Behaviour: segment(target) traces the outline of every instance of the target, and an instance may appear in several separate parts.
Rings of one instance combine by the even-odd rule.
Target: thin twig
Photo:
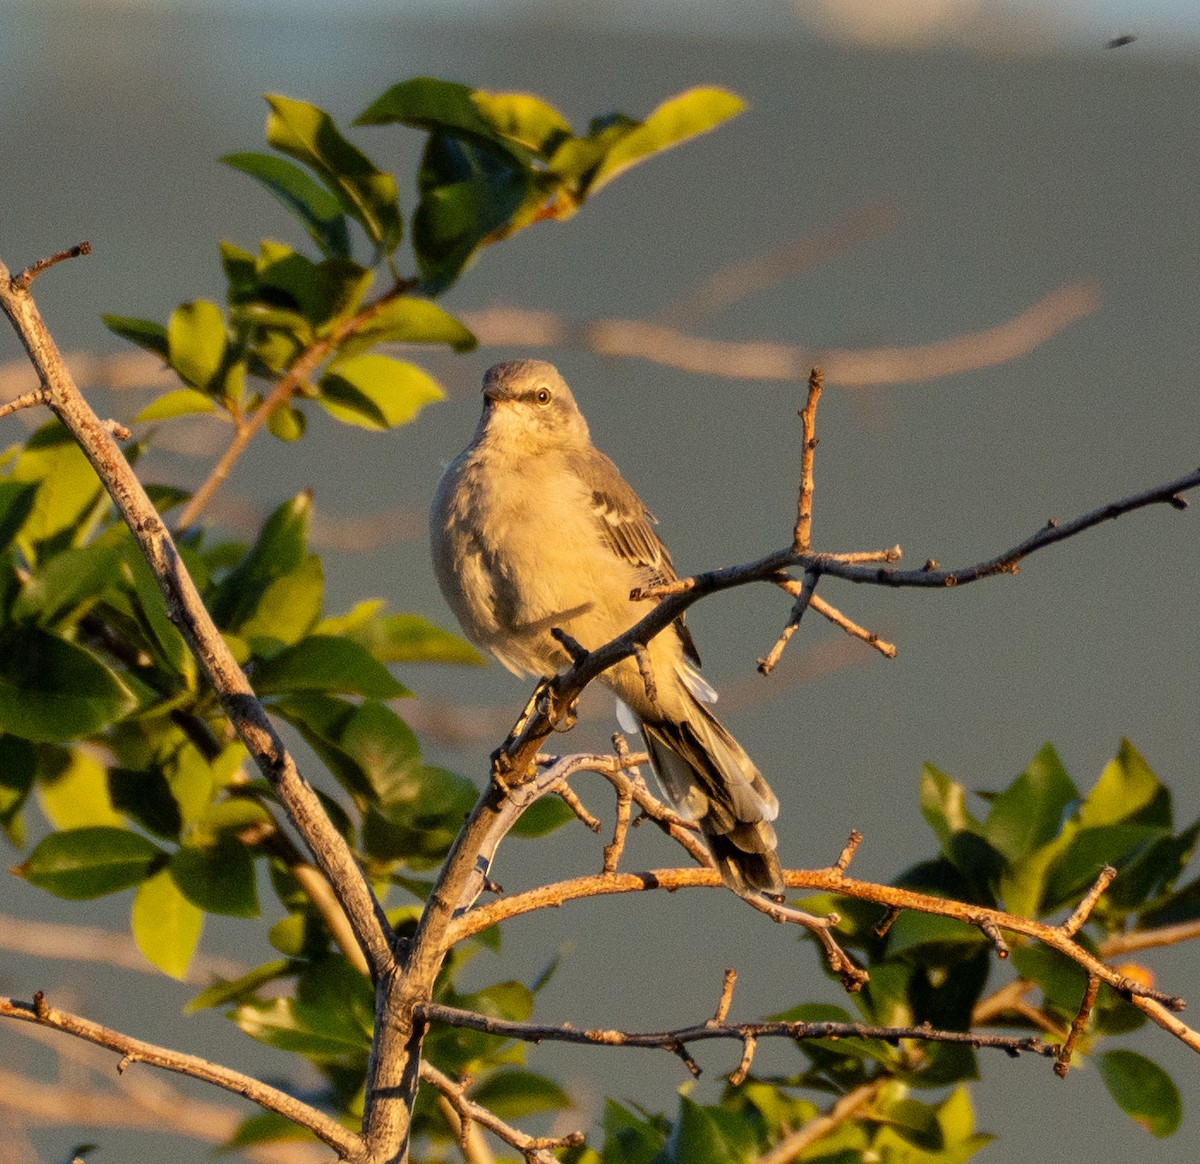
[[[927,1024],[891,1027],[849,1022],[774,1022],[716,1023],[711,1021],[683,1028],[660,1031],[637,1032],[608,1028],[577,1029],[569,1024],[556,1025],[501,1019],[469,1010],[433,1003],[418,1006],[420,1017],[428,1023],[461,1027],[497,1036],[528,1042],[564,1042],[578,1044],[665,1050],[678,1055],[687,1044],[717,1039],[743,1041],[747,1036],[793,1040],[820,1039],[877,1039],[895,1045],[904,1040],[958,1044],[983,1049],[999,1049],[1012,1056],[1026,1052],[1053,1058],[1059,1049],[1031,1036],[992,1035],[938,1029]]]
[[[809,373],[807,402],[799,414],[802,424],[802,444],[801,483],[799,492],[797,521],[794,530],[793,546],[798,553],[808,551],[811,547],[812,503],[814,488],[814,459],[817,440],[815,433],[815,415],[824,384],[822,369],[814,366]]]
[[[1084,992],[1079,1009],[1069,1031],[1066,1039],[1058,1051],[1054,1068],[1055,1074],[1064,1079],[1069,1071],[1071,1058],[1078,1041],[1089,1021],[1100,987],[1100,979],[1094,975],[1088,975]]]
[[[32,1004],[0,996],[0,1016],[37,1024],[60,1031],[123,1055],[122,1063],[141,1062],[207,1082],[240,1095],[308,1130],[339,1153],[345,1161],[367,1163],[369,1156],[361,1138],[332,1118],[287,1094],[254,1078],[195,1056],[148,1043],[50,1005],[40,991],[35,993]]]
[[[724,972],[722,990],[712,1022],[720,1024],[725,1022],[731,1005],[733,992],[737,979],[737,971],[733,968],[727,968]]]
[[[15,276],[12,280],[13,289],[23,292],[27,291],[35,278],[48,269],[60,263],[77,257],[89,255],[93,249],[90,242],[86,241],[60,251],[48,257],[38,260]]]
[[[520,1151],[531,1164],[556,1164],[556,1158],[550,1154],[552,1150],[583,1145],[584,1133],[576,1131],[557,1137],[533,1137],[507,1124],[493,1113],[470,1099],[465,1086],[457,1083],[426,1060],[421,1062],[420,1077],[438,1090],[457,1111],[463,1123],[475,1122],[491,1131],[506,1143]]]

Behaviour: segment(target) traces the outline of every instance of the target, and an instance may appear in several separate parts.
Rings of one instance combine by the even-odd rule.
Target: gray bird
[[[588,427],[565,381],[549,362],[522,360],[495,365],[483,376],[484,413],[469,446],[445,469],[430,512],[432,557],[440,588],[467,635],[515,674],[550,677],[572,660],[550,631],[558,627],[586,648],[594,650],[620,635],[646,614],[646,605],[629,599],[633,588],[677,578],[669,554],[653,528],[656,521],[610,459],[591,444]],[[629,657],[599,676],[636,717],[656,775],[669,802],[681,816],[696,821],[725,884],[738,893],[784,890],[773,826],[779,802],[745,751],[704,705],[716,695],[698,673],[699,656],[682,617],[647,644],[653,694],[634,659]]]

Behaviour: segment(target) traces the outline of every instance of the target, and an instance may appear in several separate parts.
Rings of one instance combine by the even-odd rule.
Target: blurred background
[[[1192,470],[1200,459],[1199,11],[1189,3],[783,0],[283,2],[3,0],[0,24],[0,256],[13,269],[86,238],[95,252],[40,279],[37,299],[63,349],[100,355],[130,351],[100,325],[101,312],[164,319],[180,300],[222,297],[217,241],[296,236],[284,212],[218,156],[261,146],[265,91],[316,101],[346,125],[391,83],[420,74],[542,95],[577,125],[612,109],[643,117],[662,99],[693,84],[722,84],[749,100],[743,117],[625,176],[569,223],[543,225],[487,252],[444,301],[486,341],[471,355],[428,354],[450,397],[401,430],[376,436],[314,416],[299,446],[264,437],[213,502],[214,519],[247,537],[265,512],[304,487],[314,489],[330,611],[374,594],[451,626],[428,565],[424,513],[443,464],[470,439],[483,369],[500,359],[533,354],[555,361],[573,386],[594,434],[655,513],[680,573],[748,560],[788,542],[794,519],[804,372],[816,360],[830,372],[818,419],[814,543],[831,552],[902,546],[907,564],[967,565],[1015,544],[1052,517],[1063,519]],[[780,854],[790,866],[829,864],[853,827],[867,835],[852,868],[862,878],[889,879],[935,848],[915,796],[924,761],[977,790],[1004,787],[1048,740],[1085,791],[1127,735],[1173,792],[1179,823],[1199,816],[1196,596],[1200,543],[1195,514],[1160,508],[1127,517],[1029,559],[1020,573],[949,592],[889,592],[824,583],[822,596],[899,647],[889,662],[809,614],[773,677],[754,672],[787,618],[788,600],[766,586],[713,597],[689,615],[711,680],[725,693],[721,714],[780,793]],[[719,892],[587,902],[512,923],[478,979],[532,978],[556,955],[562,964],[538,1001],[541,1020],[650,1030],[704,1020],[713,1012],[726,965],[740,972],[731,1018],[750,1019],[808,1000],[843,1002],[812,947]],[[101,963],[40,957],[39,921],[124,929],[128,899],[63,904],[8,876],[0,886],[0,992],[28,998],[33,990],[127,1032],[279,1078],[294,1068],[214,1015],[180,1015],[194,988]],[[1156,1143],[1121,1115],[1087,1067],[1058,1082],[1042,1060],[988,1058],[975,1097],[979,1127],[1001,1136],[979,1159],[1195,1160],[1200,1061],[1156,1028],[1128,1041],[1171,1071],[1184,1095],[1185,1123],[1174,1139]],[[211,1147],[154,1130],[183,1117],[138,1067],[148,1130],[104,1126],[119,1104],[86,1105],[91,1068],[0,1027],[5,1100],[0,1164],[65,1160],[81,1141],[101,1144],[96,1161],[202,1161]],[[400,677],[420,698],[406,708],[430,758],[479,780],[529,689],[497,667],[411,669]],[[579,1099],[570,1126],[590,1126],[605,1095],[671,1111],[687,1073],[670,1055],[544,1046],[530,1051],[530,1067],[559,1076]],[[540,843],[509,841],[492,873],[509,890],[599,867],[599,841],[575,825]],[[164,431],[146,470],[153,479],[196,485],[222,447],[220,429],[185,423]],[[410,211],[419,135],[394,128],[350,131],[378,162],[395,166]],[[205,932],[204,955],[250,966],[271,956],[257,926],[226,920]],[[1164,990],[1200,997],[1200,952],[1190,947],[1148,955]],[[563,751],[604,747],[614,726],[610,699],[595,695]],[[131,418],[150,395],[114,389],[109,367],[91,394],[105,415]],[[708,1045],[696,1094],[713,1099],[737,1049]],[[625,856],[629,868],[676,862],[667,843],[641,829]],[[0,390],[27,388],[14,335],[0,335]],[[612,821],[607,784],[577,784],[591,810]],[[758,1069],[790,1070],[794,1050],[762,1049]],[[235,1108],[224,1094],[172,1082],[194,1101]],[[28,412],[6,420],[5,444],[21,439]],[[611,320],[603,352],[586,325]],[[648,346],[632,323],[662,327]]]

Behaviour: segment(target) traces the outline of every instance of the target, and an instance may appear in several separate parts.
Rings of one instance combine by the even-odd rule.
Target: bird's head
[[[489,439],[517,442],[524,452],[531,454],[552,447],[571,447],[588,443],[589,438],[587,425],[565,381],[553,365],[541,360],[518,360],[498,364],[488,369],[483,378],[484,407],[481,425]]]

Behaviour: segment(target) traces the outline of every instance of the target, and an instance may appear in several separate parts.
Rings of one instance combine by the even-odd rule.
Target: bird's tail
[[[652,765],[664,793],[679,814],[697,822],[724,883],[739,895],[758,890],[777,895],[784,891],[782,872],[776,853],[776,834],[771,822],[778,814],[778,801],[762,775],[736,740],[702,704],[690,698],[688,714],[679,720],[643,719],[640,724]]]

